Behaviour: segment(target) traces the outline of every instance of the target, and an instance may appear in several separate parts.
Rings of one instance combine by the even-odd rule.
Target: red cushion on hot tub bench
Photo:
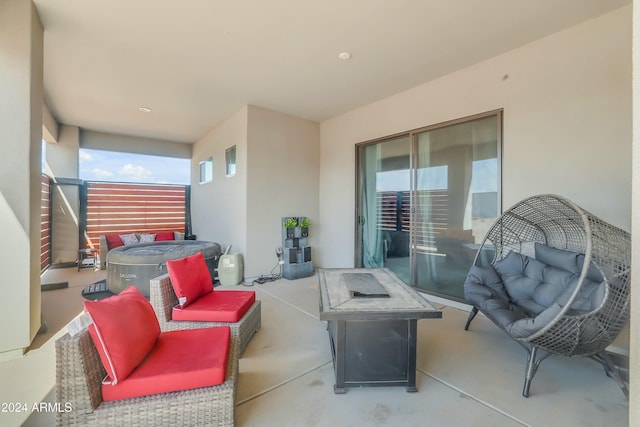
[[[156,236],[155,241],[168,241],[175,240],[174,233],[173,231],[168,232],[164,232],[160,231],[161,232],[155,232]]]
[[[171,331],[161,333],[153,349],[143,361],[127,378],[116,385],[102,384],[102,397],[104,401],[116,400],[141,396],[213,386],[225,382],[230,342],[230,329],[227,325],[219,327]]]
[[[106,234],[105,236],[107,243],[108,249],[110,250],[119,247],[124,246],[124,244],[122,240],[118,234]]]
[[[255,292],[250,291],[216,290],[201,297],[185,308],[174,307],[172,314],[172,320],[197,321],[224,322],[238,322],[255,302]]]

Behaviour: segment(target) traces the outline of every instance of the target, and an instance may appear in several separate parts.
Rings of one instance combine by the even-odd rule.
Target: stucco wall
[[[81,148],[140,154],[149,155],[164,156],[187,159],[191,157],[192,144],[128,135],[122,135],[85,129],[81,129],[79,138]]]
[[[355,144],[361,142],[499,108],[504,108],[503,183],[503,208],[508,207],[524,197],[539,193],[554,193],[566,196],[607,221],[629,230],[631,214],[631,6],[620,9],[499,56],[331,119],[321,123],[320,202],[320,222],[323,226],[316,258],[322,267],[351,267],[354,261]]]
[[[314,122],[250,105],[249,109],[248,132],[248,208],[247,263],[245,272],[247,277],[270,274],[277,261],[275,249],[282,245],[281,236],[281,218],[287,216],[307,216],[312,222],[309,240],[313,250],[320,228],[318,216],[319,144],[319,125]]]
[[[634,112],[633,117],[633,174],[632,181],[633,185],[632,198],[632,273],[640,268],[640,113],[640,55],[640,0],[634,0],[633,17],[633,108]],[[629,345],[630,349],[630,391],[629,402],[640,402],[640,372],[636,367],[640,366],[640,292],[631,291],[631,312]],[[629,407],[629,426],[640,425],[640,405],[632,403]],[[640,285],[640,275],[632,274],[632,289],[638,289]]]
[[[247,173],[247,107],[245,106],[219,125],[210,131],[193,145],[191,169],[191,198],[193,231],[199,240],[215,241],[221,244],[223,249],[231,243],[233,252],[246,253],[247,228],[247,197],[246,193]],[[237,174],[231,178],[225,177],[225,149],[236,145]],[[209,183],[199,184],[199,162],[213,157],[213,181]]]
[[[77,260],[79,241],[79,185],[61,185],[53,184],[52,189],[51,260],[53,264],[73,263]],[[61,125],[59,129],[58,143],[52,144],[47,144],[45,151],[45,169],[48,175],[54,178],[78,178],[79,172],[79,134],[80,130],[77,126]]]
[[[41,192],[40,164],[42,127],[42,101],[43,97],[42,76],[43,30],[38,17],[31,2],[10,0],[0,3],[0,50],[4,58],[0,62],[0,94],[0,134],[3,138],[0,147],[0,219],[5,231],[5,241],[12,243],[0,248],[3,276],[3,293],[0,305],[0,324],[5,325],[0,331],[0,359],[22,353],[22,349],[28,345],[40,326],[40,256],[40,212],[39,208]]]
[[[224,247],[232,245],[231,252],[242,253],[244,261],[244,276],[250,278],[269,273],[277,263],[275,248],[281,246],[280,223],[282,216],[307,216],[314,220],[318,217],[318,200],[319,132],[317,123],[253,106],[245,106],[194,144],[192,162],[192,217],[193,229],[198,239],[216,241]],[[213,158],[213,183],[198,184],[198,164],[209,157]],[[225,177],[225,150],[236,145],[236,176]]]

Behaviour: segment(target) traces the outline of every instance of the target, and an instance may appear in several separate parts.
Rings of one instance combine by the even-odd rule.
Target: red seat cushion
[[[255,302],[255,292],[251,291],[243,291],[217,290],[199,298],[198,300],[185,308],[175,307],[172,312],[172,320],[198,321],[223,322],[238,322]]]
[[[155,241],[166,241],[175,240],[174,232],[170,231],[168,232],[164,232],[160,231],[162,232],[156,232],[155,235],[156,233]]]
[[[185,307],[191,304],[199,298],[213,291],[213,284],[211,276],[204,257],[201,252],[195,254],[184,258],[173,260],[167,260],[166,264],[173,288],[181,307]]]
[[[90,314],[93,322],[89,327],[90,335],[99,354],[104,367],[112,381],[116,383],[125,379],[134,370],[153,348],[160,333],[158,321],[151,305],[135,286],[130,286],[119,294],[99,301],[84,301],[85,310]]]
[[[106,234],[105,236],[107,243],[108,248],[109,250],[122,246],[124,246],[124,243],[118,234]]]
[[[104,401],[115,400],[217,385],[225,382],[230,342],[230,329],[226,326],[221,327],[171,331],[161,333],[156,344],[145,360],[127,378],[116,385],[102,384],[102,397]]]

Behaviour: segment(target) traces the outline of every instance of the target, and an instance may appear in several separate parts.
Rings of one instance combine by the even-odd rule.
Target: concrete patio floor
[[[251,287],[262,302],[262,329],[254,336],[240,362],[240,373],[237,392],[236,426],[471,426],[628,426],[628,402],[615,382],[606,376],[600,364],[587,359],[572,359],[554,356],[543,362],[532,384],[531,395],[528,399],[521,396],[526,359],[526,352],[483,316],[478,316],[466,333],[463,328],[467,315],[465,311],[440,304],[433,304],[443,310],[443,318],[418,321],[417,378],[418,393],[407,393],[403,387],[350,388],[345,395],[333,394],[334,377],[326,324],[319,320],[317,276],[293,281],[284,279]],[[82,310],[81,286],[104,277],[104,272],[65,270],[50,270],[48,282],[67,280],[70,288],[43,292],[43,316],[49,328],[36,352],[46,352],[60,325],[64,324]],[[49,413],[33,413],[22,426],[54,426],[54,415]],[[53,395],[51,391],[44,399],[51,402]],[[0,425],[5,425],[0,414]]]

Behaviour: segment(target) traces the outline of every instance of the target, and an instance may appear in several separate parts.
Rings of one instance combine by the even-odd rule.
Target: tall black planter
[[[282,246],[283,252],[282,263],[282,276],[290,280],[312,276],[314,272],[314,269],[311,257],[311,247],[307,245],[308,233],[308,227],[302,227],[299,225],[293,228],[287,228],[284,224],[287,219],[293,218],[300,225],[303,220],[307,221],[307,217],[284,217],[282,220]]]

